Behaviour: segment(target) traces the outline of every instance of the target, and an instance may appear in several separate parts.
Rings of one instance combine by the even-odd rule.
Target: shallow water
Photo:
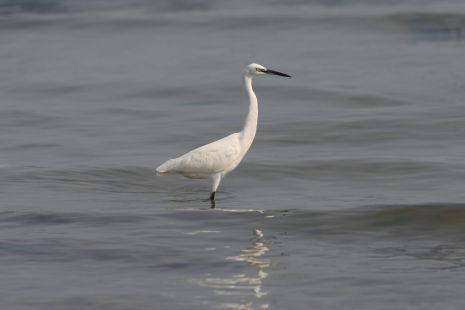
[[[29,2],[0,1],[0,200],[0,298],[5,309],[463,309],[465,281],[465,163],[464,88],[465,74],[465,11],[460,1],[426,2],[365,1],[305,2],[194,2],[137,1],[137,5],[119,2],[62,1]],[[217,195],[216,210],[209,209],[209,181],[155,177],[154,168],[167,159],[240,129],[247,107],[240,76],[243,66],[254,61],[292,75],[293,79],[257,78],[254,82],[260,105],[259,127],[255,143],[242,164],[224,180]]]

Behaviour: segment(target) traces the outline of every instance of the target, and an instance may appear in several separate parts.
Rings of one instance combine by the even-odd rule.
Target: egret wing
[[[179,168],[181,169],[178,171],[184,175],[193,177],[198,176],[207,175],[224,171],[236,164],[236,162],[240,159],[241,149],[239,141],[239,135],[236,133],[193,150],[180,157]]]

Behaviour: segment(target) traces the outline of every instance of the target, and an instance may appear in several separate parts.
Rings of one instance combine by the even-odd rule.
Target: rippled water
[[[465,39],[465,10],[460,1],[376,1],[333,1],[328,5],[321,1],[260,1],[235,3],[206,1],[0,1],[0,285],[2,309],[459,309],[464,307],[463,289],[465,282],[465,124]],[[293,79],[257,78],[254,82],[260,105],[259,127],[255,143],[242,164],[222,182],[215,210],[210,210],[208,181],[155,177],[154,168],[169,158],[240,129],[247,107],[240,76],[244,65],[254,61],[292,75]]]

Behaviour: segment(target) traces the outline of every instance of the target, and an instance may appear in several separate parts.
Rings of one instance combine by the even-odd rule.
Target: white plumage
[[[198,179],[212,178],[212,187],[210,199],[213,202],[215,198],[215,193],[222,179],[231,171],[236,168],[249,149],[255,136],[257,126],[258,110],[258,105],[257,98],[252,88],[252,77],[257,75],[268,74],[290,77],[289,75],[268,69],[258,64],[252,63],[244,70],[244,84],[249,100],[249,110],[242,131],[233,134],[208,144],[195,149],[177,158],[170,159],[158,167],[156,170],[157,175],[164,175],[179,174],[189,178]]]

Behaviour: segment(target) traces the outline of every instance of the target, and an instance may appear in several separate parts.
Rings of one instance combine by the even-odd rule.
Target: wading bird
[[[234,133],[221,139],[195,149],[177,158],[170,159],[158,167],[156,170],[157,175],[164,175],[179,174],[188,178],[199,179],[212,178],[212,187],[210,197],[212,204],[214,208],[215,194],[222,179],[230,172],[237,167],[249,149],[254,139],[257,127],[258,107],[258,103],[257,98],[252,88],[252,77],[267,74],[289,77],[289,75],[283,73],[268,69],[261,65],[253,63],[246,67],[243,73],[244,85],[249,101],[249,109],[245,121],[244,127],[240,132]]]

